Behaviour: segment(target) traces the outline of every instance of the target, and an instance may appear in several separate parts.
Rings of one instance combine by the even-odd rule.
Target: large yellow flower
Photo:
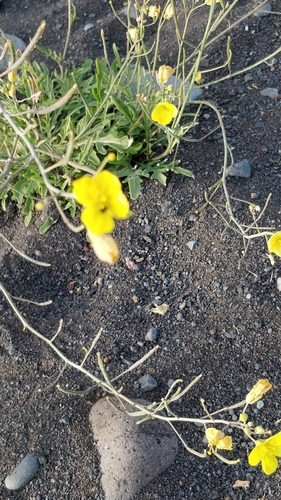
[[[221,431],[215,428],[207,428],[205,432],[206,437],[208,441],[209,447],[211,452],[216,452],[217,448],[218,449],[232,450],[232,437],[228,436],[224,436],[226,435]]]
[[[73,181],[72,187],[75,198],[77,202],[85,207],[82,211],[81,220],[86,229],[99,236],[113,231],[115,224],[113,219],[125,219],[129,217],[130,213],[128,200],[122,191],[121,183],[117,176],[107,171],[102,171],[93,177],[85,176]]]
[[[268,241],[268,246],[269,252],[274,253],[278,256],[281,257],[281,232],[277,232],[271,236]]]
[[[267,475],[269,475],[275,472],[278,466],[278,461],[276,457],[281,457],[281,431],[279,433],[263,441],[256,441],[256,445],[254,449],[250,453],[248,457],[248,461],[251,466],[256,466],[261,462],[263,472]]]
[[[151,119],[156,122],[162,125],[167,125],[177,116],[178,112],[178,111],[175,105],[168,102],[161,102],[156,105],[151,115]]]

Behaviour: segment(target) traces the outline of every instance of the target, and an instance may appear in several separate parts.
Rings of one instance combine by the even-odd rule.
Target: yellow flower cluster
[[[105,170],[91,177],[85,176],[73,181],[72,188],[74,196],[77,202],[84,206],[81,215],[81,220],[87,230],[87,233],[95,253],[99,259],[110,264],[114,264],[117,260],[119,256],[119,250],[115,241],[110,235],[114,228],[115,224],[114,219],[127,219],[130,215],[130,210],[129,203],[122,190],[121,183],[117,176]],[[115,154],[110,153],[108,156],[110,161],[115,158]]]

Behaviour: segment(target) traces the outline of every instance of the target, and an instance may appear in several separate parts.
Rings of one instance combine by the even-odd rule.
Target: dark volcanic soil
[[[200,398],[204,398],[210,411],[241,400],[259,378],[269,378],[274,388],[264,399],[264,408],[251,407],[251,419],[277,433],[281,428],[273,423],[281,418],[280,397],[281,338],[280,319],[280,295],[275,280],[281,276],[281,261],[277,257],[274,268],[270,264],[264,239],[252,240],[245,257],[243,240],[240,235],[230,230],[215,210],[210,207],[199,215],[195,212],[204,202],[204,191],[220,177],[223,160],[223,145],[218,130],[199,143],[183,143],[179,157],[183,165],[195,172],[194,180],[170,175],[166,188],[152,181],[144,182],[141,197],[131,205],[135,216],[124,223],[119,223],[115,232],[121,251],[121,259],[115,267],[100,264],[89,249],[84,232],[74,236],[60,221],[43,236],[38,233],[44,214],[26,229],[20,211],[11,205],[6,213],[1,212],[1,231],[14,245],[33,257],[51,263],[51,268],[38,267],[20,258],[5,244],[0,244],[1,280],[12,295],[40,302],[52,300],[52,305],[41,307],[17,301],[17,305],[31,324],[48,338],[53,338],[61,318],[65,322],[55,344],[72,360],[80,362],[100,327],[105,329],[97,348],[107,360],[108,374],[113,377],[147,352],[153,346],[144,337],[151,326],[157,327],[159,351],[137,371],[122,380],[125,393],[134,398],[144,396],[134,384],[143,373],[150,373],[158,382],[158,388],[148,396],[157,401],[166,394],[168,380],[180,378],[187,384],[202,372],[202,381],[173,409],[178,414],[192,417],[202,415]],[[99,458],[88,420],[90,405],[101,396],[101,391],[91,391],[83,398],[66,395],[53,388],[64,364],[33,335],[24,330],[2,296],[0,302],[0,371],[1,375],[0,402],[0,497],[7,500],[93,500],[104,499],[100,484]],[[237,218],[246,225],[253,221],[247,204],[252,203],[262,206],[271,192],[272,198],[261,221],[261,226],[281,228],[280,190],[281,184],[281,101],[259,94],[266,87],[276,88],[281,93],[281,54],[271,69],[266,63],[248,72],[252,80],[242,75],[204,89],[203,97],[219,106],[236,162],[246,158],[251,162],[252,174],[249,179],[229,178],[227,184]],[[280,500],[280,469],[269,478],[247,464],[248,440],[240,433],[233,432],[234,450],[229,458],[241,458],[240,465],[228,466],[212,456],[205,461],[189,454],[181,447],[174,465],[136,496],[133,500]],[[48,22],[41,46],[62,50],[67,24],[67,1],[40,1],[2,0],[0,7],[0,26],[5,32],[18,35],[27,42],[43,18]],[[100,28],[104,28],[109,47],[114,42],[125,52],[125,32],[114,18],[106,1],[75,0],[78,19],[74,24],[67,63],[78,65],[88,58],[102,57]],[[263,18],[250,17],[232,31],[233,71],[251,64],[279,48],[281,31],[280,0],[271,1],[273,11],[280,12]],[[3,480],[28,451],[41,459],[42,465],[35,479],[19,493],[7,492]],[[85,390],[92,384],[68,368],[58,382],[67,389]],[[203,452],[204,433],[201,428],[178,425],[189,445]],[[193,137],[204,137],[216,125],[214,113],[205,106]],[[167,28],[162,56],[163,65],[175,60],[175,47],[171,28]],[[207,53],[210,65],[218,65],[225,59],[225,43],[221,43]],[[149,312],[154,303],[167,303],[170,309],[163,317]],[[232,22],[244,13],[252,2],[241,0],[232,15]],[[251,481],[248,491],[231,487],[237,479]],[[225,197],[220,190],[213,203],[224,213]],[[87,362],[87,369],[97,372],[95,354]],[[126,256],[137,264],[137,269],[131,271],[126,264]],[[186,243],[197,240],[197,246],[191,251]],[[84,30],[86,23],[94,23],[94,29]],[[224,415],[234,421],[239,413]],[[122,1],[116,1],[116,9],[122,8]],[[70,424],[63,423],[66,416],[70,418]]]

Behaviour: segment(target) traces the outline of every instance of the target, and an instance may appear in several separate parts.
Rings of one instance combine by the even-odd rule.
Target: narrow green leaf
[[[49,230],[51,226],[55,224],[59,219],[60,218],[54,219],[49,216],[48,216],[46,220],[43,225],[39,228],[39,234],[43,235],[44,234]]]
[[[133,200],[137,199],[140,193],[141,184],[141,180],[139,176],[135,176],[128,179],[128,182],[130,194],[131,199]]]
[[[190,170],[182,168],[183,167],[174,167],[173,171],[176,173],[181,174],[188,177],[192,177],[193,179],[194,175]]]

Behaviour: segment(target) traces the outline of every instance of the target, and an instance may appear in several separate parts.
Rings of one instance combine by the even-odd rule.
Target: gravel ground
[[[106,359],[109,376],[116,376],[156,344],[144,338],[151,327],[157,328],[159,351],[136,371],[122,379],[125,394],[140,399],[143,395],[136,382],[145,373],[152,375],[159,384],[151,394],[151,400],[160,400],[168,389],[168,380],[182,378],[185,385],[202,372],[203,378],[173,410],[178,414],[192,417],[202,415],[200,397],[205,399],[209,411],[240,401],[258,378],[269,378],[274,388],[263,400],[263,408],[253,405],[251,419],[277,433],[281,426],[273,423],[281,418],[280,399],[280,294],[275,281],[281,276],[280,258],[271,267],[264,239],[252,240],[245,257],[243,239],[228,228],[215,210],[209,208],[200,214],[195,211],[204,204],[204,191],[220,177],[223,160],[223,144],[218,130],[199,143],[184,143],[179,153],[182,164],[194,172],[194,180],[170,175],[166,188],[152,181],[144,182],[141,197],[131,205],[135,216],[128,221],[118,224],[115,233],[121,249],[121,259],[115,267],[107,267],[98,262],[88,247],[84,234],[73,235],[60,221],[41,237],[38,232],[44,213],[28,229],[24,228],[20,211],[11,205],[6,213],[1,212],[1,232],[16,246],[35,258],[51,263],[49,268],[38,267],[21,259],[5,245],[0,245],[1,280],[12,295],[38,301],[53,300],[52,306],[39,307],[21,302],[16,303],[30,323],[48,338],[52,338],[62,317],[64,324],[55,344],[72,360],[79,362],[101,326],[105,330],[97,347]],[[88,421],[90,406],[102,396],[101,390],[92,390],[83,398],[63,394],[54,388],[64,364],[41,342],[24,329],[1,297],[0,351],[1,389],[0,420],[1,424],[0,495],[3,499],[23,500],[104,499],[100,484],[99,457]],[[265,64],[248,72],[248,80],[242,75],[205,89],[203,97],[217,104],[221,111],[236,163],[247,158],[251,166],[251,178],[228,178],[227,185],[237,217],[242,223],[249,224],[252,218],[245,200],[263,206],[270,192],[272,196],[261,225],[281,228],[280,192],[281,174],[281,100],[259,94],[262,89],[277,88],[280,95],[281,56],[277,56],[272,68]],[[136,496],[133,500],[276,500],[280,498],[280,470],[270,477],[264,476],[259,467],[251,468],[247,463],[248,439],[233,431],[235,446],[229,458],[241,457],[237,466],[228,466],[212,456],[204,460],[189,454],[181,447],[174,464]],[[66,26],[66,1],[14,1],[2,0],[0,10],[0,28],[27,41],[43,18],[47,20],[47,30],[40,44],[57,49],[62,48]],[[103,26],[110,46],[113,41],[125,51],[125,34],[111,15],[108,3],[76,0],[78,19],[75,23],[67,63],[77,65],[88,57],[94,58],[103,55],[98,29]],[[232,31],[233,68],[238,69],[277,49],[280,44],[281,15],[272,14],[266,17],[251,17]],[[40,461],[40,469],[34,480],[20,492],[14,493],[4,489],[4,479],[26,453],[34,453]],[[59,380],[60,385],[70,390],[85,390],[91,386],[90,382],[72,370],[66,368]],[[190,445],[199,451],[204,449],[204,434],[201,427],[188,427],[181,424],[178,429]],[[193,137],[199,138],[208,134],[216,124],[213,112],[204,107]],[[222,42],[208,54],[210,65],[222,62],[225,56],[225,46]],[[176,55],[171,34],[167,31],[165,49],[167,65]],[[151,307],[166,302],[170,307],[164,316],[152,314]],[[244,12],[250,2],[241,0],[233,14],[232,21]],[[236,479],[251,481],[249,490],[232,489]],[[221,190],[213,201],[223,212],[225,200]],[[87,362],[87,368],[98,374],[95,354]],[[280,0],[271,1],[273,11],[280,11]],[[224,416],[234,421],[239,413],[232,412]],[[94,28],[85,31],[84,26],[92,21]],[[134,263],[134,270],[128,267],[126,259]],[[123,7],[121,2],[115,2],[117,9]]]

